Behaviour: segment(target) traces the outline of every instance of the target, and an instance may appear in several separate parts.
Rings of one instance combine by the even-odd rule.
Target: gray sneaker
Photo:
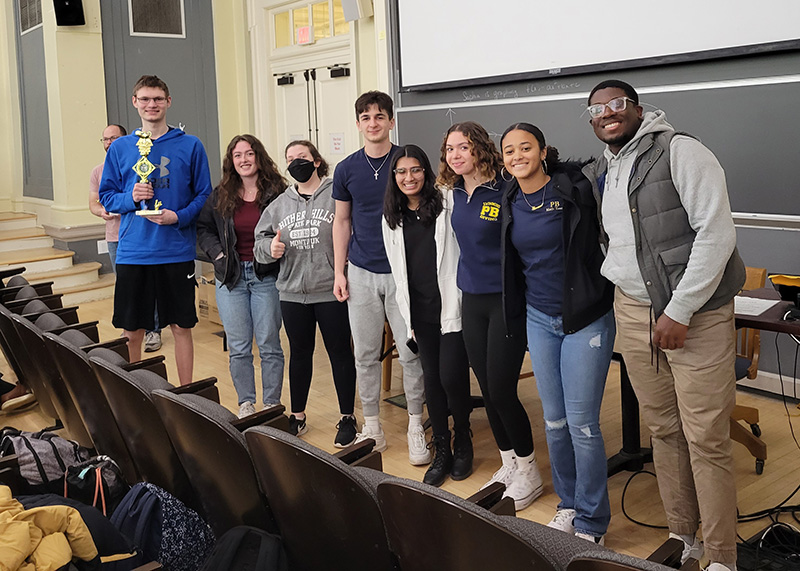
[[[162,346],[161,333],[156,331],[151,331],[146,333],[145,342],[145,352],[154,352],[160,350]]]
[[[254,408],[254,403],[248,402],[250,401],[246,401],[241,404],[239,409],[238,418],[241,419],[256,413],[255,406]]]

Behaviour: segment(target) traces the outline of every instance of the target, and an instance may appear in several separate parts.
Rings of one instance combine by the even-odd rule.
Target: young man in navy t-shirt
[[[393,332],[400,336],[396,344],[403,369],[403,380],[409,415],[408,441],[410,462],[415,465],[428,464],[432,456],[426,446],[422,424],[423,390],[422,368],[417,355],[408,348],[407,341],[402,334],[406,329],[395,298],[396,290],[382,240],[381,221],[385,191],[390,175],[391,154],[396,150],[389,137],[394,125],[392,98],[380,91],[370,91],[360,96],[355,103],[356,124],[364,139],[364,147],[341,161],[335,170],[333,193],[336,206],[333,230],[335,270],[334,293],[339,301],[348,301],[349,317],[353,338],[359,393],[366,422],[357,439],[374,438],[378,452],[385,449],[386,441],[379,417],[379,402],[381,386],[381,365],[379,361],[384,320],[388,320]]]

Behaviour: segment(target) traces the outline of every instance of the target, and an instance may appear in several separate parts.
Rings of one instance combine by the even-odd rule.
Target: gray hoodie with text
[[[334,200],[332,196],[333,180],[326,177],[311,197],[307,199],[299,194],[295,186],[291,185],[264,210],[255,230],[254,256],[258,262],[267,263],[276,261],[270,254],[271,242],[280,230],[280,241],[286,245],[285,253],[280,259],[280,269],[276,285],[282,301],[309,304],[336,301],[333,291],[334,277],[332,227],[334,216]]]

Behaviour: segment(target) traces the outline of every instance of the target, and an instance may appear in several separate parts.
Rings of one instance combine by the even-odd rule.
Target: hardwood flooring
[[[743,446],[734,443],[734,451],[739,510],[742,514],[755,512],[775,505],[785,499],[800,483],[800,453],[790,433],[790,421],[800,435],[799,411],[791,402],[787,409],[779,399],[738,391],[738,403],[759,408],[762,437],[768,446],[768,457],[763,475],[756,475],[754,460]],[[334,452],[333,439],[339,417],[328,360],[318,335],[314,377],[307,412],[309,430],[303,439],[325,450]],[[605,546],[621,552],[646,557],[666,539],[667,531],[644,527],[631,522],[622,514],[622,491],[632,474],[619,473],[608,480],[613,514]],[[194,330],[195,356],[195,379],[213,376],[218,377],[222,404],[234,412],[238,410],[236,395],[229,375],[227,354],[222,351],[221,326],[202,320]],[[549,522],[559,501],[552,489],[541,407],[534,380],[529,378],[520,382],[520,395],[532,422],[538,463],[545,482],[545,494],[517,516],[543,523]],[[474,475],[461,482],[447,481],[442,488],[463,497],[473,494],[501,464],[483,409],[478,409],[471,414],[475,451]],[[385,472],[421,481],[426,468],[411,466],[408,461],[406,440],[407,416],[405,410],[381,401],[381,416],[389,447],[383,455]],[[665,520],[654,477],[643,473],[632,480],[625,495],[625,509],[631,517],[651,525],[664,525]],[[602,424],[608,455],[617,452],[621,446],[619,368],[612,362],[602,410]],[[82,304],[79,311],[82,322],[98,319],[101,341],[120,335],[110,324],[112,302],[107,300]],[[25,412],[6,415],[0,423],[30,430],[45,426],[47,421],[35,408]],[[158,352],[165,355],[171,383],[177,384],[177,374],[174,364],[174,345],[170,332],[163,332],[163,348]],[[748,538],[767,525],[767,519],[739,525],[739,535]],[[383,398],[402,393],[401,366],[394,365],[392,390],[383,394]],[[13,378],[13,373],[0,356],[0,369],[6,378]],[[289,405],[288,381],[284,381],[283,403]],[[356,414],[360,423],[363,419],[357,397]],[[642,443],[649,441],[646,428],[642,427]],[[479,394],[477,383],[473,380],[473,394]],[[288,344],[284,336],[283,350],[288,353]],[[527,358],[523,371],[531,371]],[[800,503],[796,496],[789,503]]]

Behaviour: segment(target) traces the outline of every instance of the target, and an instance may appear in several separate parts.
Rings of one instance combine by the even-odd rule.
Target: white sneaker
[[[709,564],[705,569],[705,571],[730,571],[729,567],[723,564],[718,562],[714,562]],[[734,565],[733,569],[736,571],[736,566]]]
[[[594,536],[584,533],[580,532],[576,532],[575,535],[577,537],[594,543],[601,546],[604,546],[604,536]]]
[[[493,475],[491,479],[479,489],[482,490],[497,482],[502,483],[507,488],[510,486],[517,469],[516,458],[509,464],[503,464]]]
[[[408,447],[409,451],[409,462],[413,465],[426,465],[430,463],[432,459],[431,451],[427,446],[425,439],[425,435],[424,428],[419,425],[409,426],[407,434]]]
[[[254,403],[248,402],[250,401],[246,401],[241,404],[239,409],[238,416],[239,419],[244,418],[248,416],[256,413],[255,406],[254,408]]]
[[[704,553],[704,548],[699,539],[695,536],[693,544],[688,544],[677,534],[671,532],[668,537],[672,539],[677,539],[683,542],[684,546],[681,556],[681,566],[690,558],[700,561]]]
[[[145,339],[145,352],[153,352],[157,351],[161,349],[162,345],[161,333],[156,331],[147,332]]]
[[[362,432],[357,434],[354,443],[358,443],[370,438],[376,441],[373,449],[374,451],[381,452],[385,451],[387,446],[385,435],[381,425],[376,432],[365,424],[362,429]]]
[[[512,479],[511,484],[507,487],[503,497],[510,497],[514,499],[516,511],[520,511],[526,508],[537,498],[542,495],[543,489],[543,483],[535,460],[525,468],[518,467]]]
[[[559,509],[551,520],[546,526],[569,534],[574,536],[575,532],[573,522],[574,518],[576,515],[576,510],[572,509]]]

